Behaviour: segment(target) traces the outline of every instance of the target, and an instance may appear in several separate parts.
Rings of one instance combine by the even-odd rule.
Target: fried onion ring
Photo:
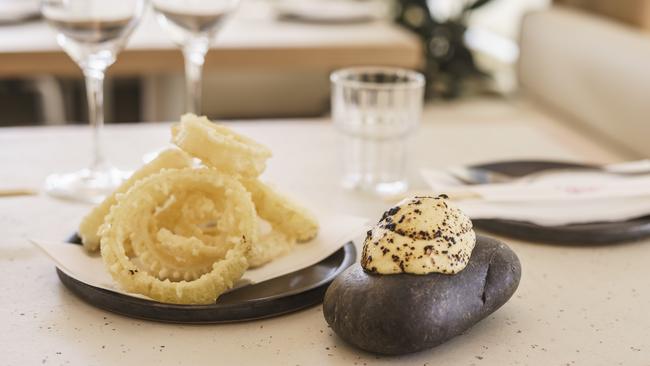
[[[255,210],[249,194],[238,180],[231,176],[222,174],[211,168],[166,170],[142,179],[118,199],[117,204],[112,207],[100,231],[102,257],[111,275],[125,290],[145,295],[159,301],[182,304],[211,304],[238,279],[243,275],[248,266],[246,256],[257,235]],[[182,212],[189,213],[191,208],[195,211],[187,217]]]
[[[259,267],[289,252],[296,246],[296,239],[288,237],[282,232],[275,229],[264,219],[258,218],[258,239],[252,246],[247,256],[250,267],[255,268]]]
[[[222,125],[211,122],[204,116],[198,117],[192,114],[186,114],[181,117],[181,123],[172,126],[172,142],[193,156],[198,158],[207,165],[229,174],[251,177],[257,177],[264,171],[267,159],[272,155],[269,149],[249,138],[239,134]]]
[[[82,241],[84,248],[91,252],[98,251],[100,243],[100,238],[98,231],[110,209],[116,202],[117,195],[125,192],[141,179],[164,169],[179,169],[191,166],[191,157],[182,151],[177,149],[169,149],[162,152],[153,160],[146,164],[136,171],[111,194],[102,202],[91,210],[90,213],[83,218],[78,229],[78,234]]]
[[[252,199],[258,215],[262,218],[270,223],[273,228],[281,232],[287,237],[302,242],[310,240],[316,236],[318,231],[318,221],[304,208],[295,203],[269,186],[257,179],[243,179],[242,183],[252,195]]]

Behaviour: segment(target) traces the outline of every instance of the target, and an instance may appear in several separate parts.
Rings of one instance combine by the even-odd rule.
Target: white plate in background
[[[346,0],[278,0],[275,4],[275,11],[281,17],[295,19],[307,22],[328,23],[345,23],[371,21],[383,17],[387,12],[386,2],[369,0],[362,1]]]
[[[0,24],[11,23],[17,23],[26,20],[38,17],[40,15],[39,0],[0,0]]]

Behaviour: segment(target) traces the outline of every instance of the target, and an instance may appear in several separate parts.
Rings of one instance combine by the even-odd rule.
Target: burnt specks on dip
[[[475,244],[475,236],[470,219],[448,201],[446,194],[435,197],[418,196],[404,200],[385,212],[375,227],[367,233],[362,253],[361,264],[367,272],[382,274],[406,273],[419,274],[436,273],[454,274],[464,269],[468,262]]]

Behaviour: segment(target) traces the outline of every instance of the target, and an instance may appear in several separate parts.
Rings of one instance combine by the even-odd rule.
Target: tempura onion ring
[[[152,174],[157,173],[164,169],[179,169],[191,166],[191,157],[181,150],[175,149],[169,149],[162,152],[154,159],[137,170],[110,195],[102,202],[91,210],[82,220],[78,229],[78,234],[82,241],[84,248],[89,251],[93,252],[99,249],[100,239],[98,232],[99,227],[103,224],[105,216],[109,213],[110,208],[116,203],[116,196],[125,192],[135,184],[139,180]]]
[[[145,295],[162,302],[182,304],[211,304],[238,279],[243,275],[248,266],[246,256],[257,235],[255,210],[249,194],[237,179],[209,168],[196,169],[166,170],[142,179],[126,192],[111,209],[100,230],[101,240],[101,254],[110,274],[125,290]],[[199,205],[197,213],[191,217],[179,215],[187,205]]]
[[[247,177],[257,177],[264,171],[267,159],[272,155],[270,150],[264,146],[245,136],[241,135],[222,125],[211,122],[204,116],[200,117],[192,114],[186,114],[181,117],[181,122],[172,127],[172,142],[188,153],[198,158],[207,165],[215,168],[222,172]]]
[[[253,244],[247,256],[250,267],[253,268],[259,267],[291,251],[296,246],[296,239],[287,236],[282,232],[272,227],[272,225],[265,220],[258,217],[258,238]]]
[[[299,242],[304,242],[312,239],[317,235],[319,227],[317,219],[306,209],[300,206],[290,199],[258,179],[242,179],[242,183],[251,194],[254,205],[258,215],[271,224],[273,228],[283,233],[286,237],[295,239]]]

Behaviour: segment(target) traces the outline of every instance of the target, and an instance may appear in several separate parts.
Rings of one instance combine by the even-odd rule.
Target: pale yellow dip
[[[395,274],[400,273],[423,274],[434,273],[455,274],[464,269],[469,261],[476,239],[471,220],[447,200],[445,195],[435,197],[415,197],[403,200],[384,213],[377,225],[367,233],[363,249],[361,264],[367,272],[382,274]]]

